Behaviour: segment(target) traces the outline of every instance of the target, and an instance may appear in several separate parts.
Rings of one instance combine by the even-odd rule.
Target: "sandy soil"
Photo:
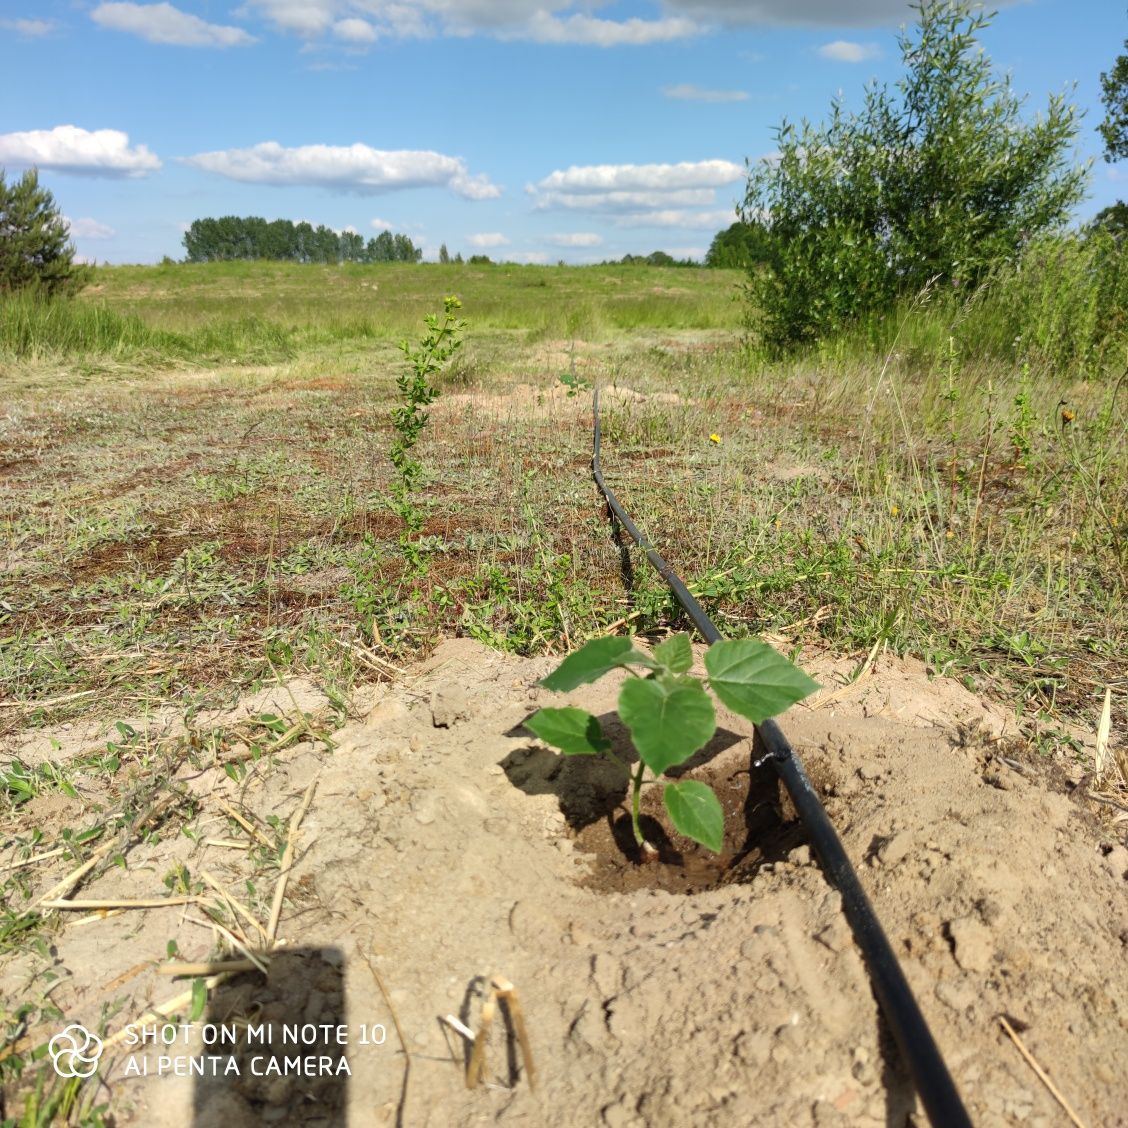
[[[55,1002],[67,1018],[120,1036],[102,1063],[118,1125],[400,1124],[445,1127],[487,1123],[624,1128],[750,1125],[900,1125],[925,1123],[885,1030],[842,910],[771,777],[756,768],[747,723],[722,713],[719,733],[694,770],[718,784],[730,817],[721,865],[670,838],[665,863],[639,868],[622,854],[622,780],[601,762],[557,760],[519,727],[535,708],[568,700],[604,716],[614,711],[616,679],[560,697],[535,684],[556,662],[515,658],[457,639],[441,645],[427,663],[377,691],[364,716],[337,733],[334,751],[299,743],[237,783],[217,769],[181,774],[202,802],[197,841],[183,835],[133,847],[127,869],[112,866],[76,893],[84,898],[162,897],[162,876],[179,860],[245,901],[254,868],[247,852],[204,843],[233,836],[218,801],[240,808],[260,827],[290,819],[311,784],[317,785],[300,829],[269,982],[251,972],[212,991],[206,1016],[167,1045],[130,1045],[120,1032],[189,985],[155,973],[174,939],[184,960],[214,956],[214,935],[191,905],[69,920],[54,942]],[[781,721],[820,790],[877,909],[977,1125],[1066,1124],[1064,1114],[998,1024],[1004,1014],[1087,1126],[1128,1125],[1128,975],[1128,852],[1067,789],[1067,780],[1011,743],[1007,718],[953,682],[927,679],[920,665],[882,658],[870,677],[791,710]],[[535,1090],[512,1035],[512,1013],[502,1008],[488,1035],[485,1083],[470,1092],[464,1081],[468,1044],[441,1019],[452,1014],[476,1030],[491,975],[515,985],[535,1061]],[[237,1024],[235,1057],[217,1044],[207,1052],[238,1077],[155,1076],[161,1056],[181,1063],[200,1050],[204,1022]],[[0,991],[17,999],[42,961],[30,950],[0,964]],[[65,817],[66,798],[53,792],[24,807],[20,818],[41,824]],[[806,664],[829,687],[847,666],[824,659]],[[44,891],[67,871],[62,861],[37,867],[36,887]],[[271,1058],[321,1059],[312,1077]],[[68,732],[71,751],[98,734]]]

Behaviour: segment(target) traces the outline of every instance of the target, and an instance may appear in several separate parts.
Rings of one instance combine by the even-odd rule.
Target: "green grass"
[[[638,629],[677,617],[667,593],[641,562],[629,596],[587,475],[590,434],[583,407],[591,382],[680,395],[683,401],[609,400],[605,420],[607,471],[636,516],[732,631],[786,630],[854,650],[881,640],[1032,707],[1086,712],[1089,693],[1116,676],[1125,638],[1125,389],[1107,369],[1115,354],[1084,348],[1067,364],[1038,345],[1042,304],[1026,344],[1000,345],[1013,306],[960,306],[950,297],[915,303],[868,342],[864,332],[785,363],[763,364],[740,345],[739,273],[635,267],[320,266],[229,264],[100,268],[86,294],[55,308],[9,299],[18,347],[5,362],[11,402],[0,476],[0,527],[13,547],[13,570],[0,583],[0,678],[22,708],[6,710],[0,724],[43,722],[90,704],[68,695],[185,701],[255,683],[269,665],[310,674],[341,692],[364,672],[355,649],[424,650],[439,634],[462,633],[524,653],[562,648],[624,619]],[[397,339],[413,336],[450,291],[461,294],[470,323],[467,347],[447,374],[423,439],[426,581],[407,576],[388,497]],[[580,391],[564,421],[539,405],[564,376]],[[1030,271],[1021,283],[1044,295],[1048,281]],[[449,395],[468,397],[463,408],[442,410]],[[518,382],[534,389],[519,399],[504,398]]]

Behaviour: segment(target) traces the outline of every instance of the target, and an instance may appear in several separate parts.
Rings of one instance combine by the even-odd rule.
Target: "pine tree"
[[[0,292],[15,290],[30,286],[39,286],[49,295],[75,293],[89,278],[89,269],[74,262],[75,247],[69,241],[69,229],[50,192],[39,186],[37,170],[29,168],[18,181],[8,184],[0,169]]]

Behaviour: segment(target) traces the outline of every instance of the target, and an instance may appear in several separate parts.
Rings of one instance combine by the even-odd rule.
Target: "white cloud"
[[[858,63],[881,57],[881,51],[877,45],[872,43],[860,43],[842,40],[837,40],[818,47],[816,52],[824,58],[847,63]]]
[[[337,21],[333,26],[333,31],[337,38],[350,42],[360,44],[367,44],[375,42],[378,37],[376,29],[367,20],[356,18],[348,18]]]
[[[735,207],[726,209],[719,209],[704,211],[691,211],[680,209],[660,209],[625,214],[614,218],[615,226],[626,227],[645,227],[714,230],[718,227],[728,226],[736,220]]]
[[[486,174],[476,174],[472,176],[463,171],[453,178],[450,184],[453,191],[464,198],[476,200],[497,198],[502,194],[500,188],[490,182]]]
[[[12,133],[0,135],[0,166],[5,163],[24,166],[36,166],[70,173],[112,177],[138,177],[161,168],[161,161],[143,144],[130,148],[128,135],[124,132],[110,129],[88,131],[70,124],[52,129]]]
[[[415,0],[411,4],[398,0],[247,0],[244,10],[258,12],[278,30],[312,38],[336,30],[341,22],[359,19],[375,24],[374,34],[401,38],[440,35],[460,37],[484,35],[504,40],[521,40],[547,44],[568,44],[610,47],[670,42],[699,34],[703,28],[692,17],[658,14],[653,18],[634,17],[618,20],[591,16],[585,0]]]
[[[135,34],[152,43],[183,46],[206,47],[226,47],[247,45],[256,42],[255,38],[241,28],[209,23],[194,15],[181,11],[169,3],[141,4],[127,2],[101,3],[91,14],[91,18],[102,26]]]
[[[505,255],[506,260],[519,263],[532,264],[546,264],[549,260],[549,255],[544,252],[520,252]]]
[[[655,208],[673,204],[690,206],[713,204],[717,195],[712,188],[695,189],[675,189],[667,191],[552,192],[536,193],[535,210],[563,209],[568,210],[583,210],[603,213],[628,211],[641,208]]]
[[[607,0],[245,0],[239,14],[258,14],[278,31],[310,38],[333,34],[341,21],[361,19],[373,26],[376,35],[397,38],[443,35],[461,37],[480,35],[499,39],[603,47],[639,46],[672,42],[721,30],[754,26],[861,27],[888,27],[915,21],[910,0],[800,0],[645,0],[635,5],[641,12],[628,18],[612,19],[591,14]],[[998,0],[995,6],[1006,6],[1019,0]]]
[[[682,162],[675,164],[641,164],[572,166],[566,170],[556,170],[537,183],[536,188],[544,191],[603,192],[614,190],[677,189],[696,189],[720,186],[743,178],[745,174],[744,166],[727,160],[707,160],[696,162]]]
[[[603,244],[603,238],[599,234],[583,232],[554,234],[547,236],[546,241],[553,245],[561,247],[594,247]]]
[[[599,18],[577,13],[563,19],[543,10],[537,10],[511,31],[504,32],[498,37],[506,39],[522,39],[544,44],[577,44],[604,47],[646,45],[688,38],[700,33],[701,29],[693,21],[683,18],[665,18],[654,20],[635,18],[618,21]]]
[[[331,29],[336,20],[352,9],[351,5],[334,0],[249,0],[242,12],[260,11],[271,24],[279,31],[295,33],[304,36],[316,36]]]
[[[509,245],[511,240],[502,233],[492,232],[490,233],[479,233],[466,236],[467,243],[475,248],[484,249],[495,248]]]
[[[692,230],[714,230],[734,222],[735,204],[725,199],[723,189],[746,179],[746,167],[723,159],[672,164],[577,166],[554,172],[526,189],[533,198],[535,210],[563,209],[607,216],[617,227]],[[557,245],[597,245],[593,242],[563,243]],[[550,237],[551,242],[567,237]]]
[[[201,153],[182,159],[184,163],[242,182],[276,185],[305,185],[368,194],[419,187],[446,187],[467,199],[497,198],[502,191],[483,174],[470,175],[462,159],[430,151],[380,151],[360,143],[345,147],[314,144],[290,149],[270,140],[248,148]]]
[[[671,164],[574,166],[566,170],[557,170],[525,190],[533,199],[534,210],[564,210],[611,216],[618,226],[715,227],[718,215],[731,216],[731,209],[718,212],[718,189],[745,179],[745,167],[723,159]]]
[[[75,238],[96,239],[107,239],[113,237],[116,233],[115,229],[90,217],[72,219],[64,217],[69,229],[70,235]]]
[[[747,92],[736,90],[715,90],[705,89],[692,84],[679,84],[662,88],[663,95],[672,99],[701,101],[712,103],[722,103],[744,101],[750,97]]]
[[[17,18],[0,20],[0,28],[13,31],[24,37],[41,37],[49,34],[55,29],[56,23],[52,20]]]
[[[865,26],[888,25],[914,21],[910,0],[851,0],[847,5],[840,0],[666,0],[665,6],[669,11],[680,13],[692,19],[724,27],[766,25],[773,26]],[[1003,0],[998,7],[1016,0]]]

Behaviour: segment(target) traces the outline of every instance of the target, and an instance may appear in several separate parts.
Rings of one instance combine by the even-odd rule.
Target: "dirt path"
[[[594,761],[557,761],[518,727],[537,706],[565,701],[534,685],[556,662],[514,658],[456,639],[395,685],[382,687],[365,719],[341,730],[332,753],[301,744],[238,785],[216,769],[190,781],[203,802],[196,843],[186,836],[134,848],[127,871],[114,867],[82,891],[83,898],[159,896],[162,876],[175,861],[211,874],[239,899],[253,870],[247,852],[202,844],[221,835],[220,798],[259,818],[288,820],[311,782],[317,787],[301,828],[278,936],[287,942],[267,988],[255,973],[213,992],[206,1017],[173,1046],[114,1046],[106,1076],[118,1125],[330,1124],[335,1106],[355,1125],[599,1125],[621,1128],[751,1125],[899,1125],[924,1122],[886,1034],[836,893],[825,880],[772,781],[751,767],[747,724],[727,714],[701,768],[725,795],[730,817],[724,868],[685,850],[685,866],[653,866],[641,876],[693,894],[644,887],[615,846],[619,778]],[[1006,753],[1006,718],[951,681],[928,681],[919,665],[884,659],[865,682],[789,712],[782,722],[818,787],[873,900],[977,1125],[1059,1126],[1065,1116],[998,1026],[1004,1014],[1091,1128],[1128,1125],[1124,1047],[1128,1044],[1128,849],[1104,844],[1094,818],[1049,782],[1044,768]],[[214,934],[190,922],[191,906],[130,913],[67,927],[56,937],[57,1003],[68,1019],[116,1031],[183,986],[153,972],[173,938],[183,959],[205,959]],[[239,1077],[154,1076],[158,1060],[197,1053],[202,1023],[251,1022],[248,1043],[266,1027],[333,1028],[285,1054],[321,1057],[320,1076],[255,1075],[249,1060],[276,1052],[241,1043]],[[536,1063],[534,1092],[500,1014],[489,1039],[486,1084],[471,1093],[463,1082],[465,1043],[439,1020],[450,1013],[478,1027],[483,979],[497,973],[517,986]],[[600,716],[614,711],[615,681],[567,696]],[[29,952],[0,966],[4,996],[20,992],[33,957]],[[832,662],[811,671],[832,686]],[[36,874],[45,889],[64,869]]]

